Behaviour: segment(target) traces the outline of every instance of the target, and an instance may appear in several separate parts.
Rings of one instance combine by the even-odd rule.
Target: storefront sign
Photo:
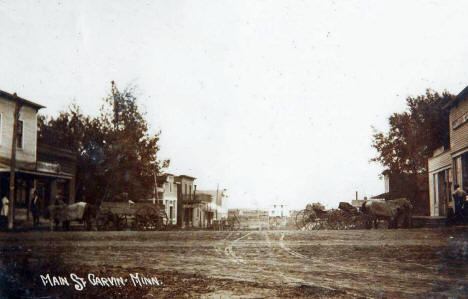
[[[56,163],[52,163],[48,162],[37,161],[37,171],[39,171],[51,173],[59,173],[60,171],[60,164]]]

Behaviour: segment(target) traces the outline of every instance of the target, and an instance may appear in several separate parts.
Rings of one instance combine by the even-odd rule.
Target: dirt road
[[[74,289],[62,287],[41,287],[39,274],[49,271],[50,275],[73,273],[100,273],[107,276],[138,272],[148,276],[157,276],[163,285],[136,289],[131,292],[120,290],[122,296],[139,296],[206,297],[210,298],[229,297],[267,298],[278,297],[330,297],[339,298],[358,297],[387,298],[468,297],[468,228],[459,227],[450,229],[320,231],[303,232],[293,231],[246,231],[224,232],[195,231],[145,232],[54,232],[0,233],[3,267],[19,274],[9,280],[24,285],[31,284],[30,290],[41,294],[66,292],[72,296],[78,296]],[[108,292],[114,292],[109,288],[104,288]]]

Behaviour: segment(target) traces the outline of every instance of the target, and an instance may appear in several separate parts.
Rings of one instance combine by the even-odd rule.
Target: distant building
[[[204,202],[208,203],[206,208],[207,226],[209,226],[212,224],[212,220],[217,220],[226,219],[228,215],[227,205],[229,198],[228,192],[226,188],[221,190],[197,190],[196,198]]]
[[[429,207],[427,203],[428,194],[427,179],[426,175],[418,174],[419,175],[401,173],[397,174],[392,174],[387,170],[383,172],[384,178],[385,192],[370,198],[372,200],[390,200],[400,198],[406,198],[412,202],[413,206],[413,213],[416,215],[429,215]]]
[[[196,186],[194,182],[197,178],[186,175],[180,175],[174,178],[177,185],[177,221],[178,225],[182,228],[202,228],[206,227],[205,214],[206,206],[207,204],[199,199],[196,198]]]
[[[458,184],[468,192],[468,86],[444,107],[449,110],[449,131],[450,140],[449,145],[440,147],[439,149],[435,150],[432,157],[428,159],[429,181],[429,194],[430,216],[445,216],[455,212],[453,200],[451,195],[454,190],[454,185]]]
[[[177,186],[174,175],[167,173],[158,177],[158,199],[165,207],[165,211],[169,221],[168,222],[169,224],[176,225],[177,223]]]
[[[261,210],[239,209],[228,209],[228,218],[237,218],[240,223],[240,229],[262,229],[269,228],[269,210]]]
[[[289,210],[287,206],[288,205],[280,204],[273,204],[269,211],[269,216],[272,217],[289,217]]]

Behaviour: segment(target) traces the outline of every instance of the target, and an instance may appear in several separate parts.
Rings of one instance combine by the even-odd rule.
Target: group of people
[[[36,189],[35,191],[33,188],[31,195],[32,193],[31,199],[30,206],[33,218],[33,225],[36,226],[39,224],[40,208],[40,199],[39,194]],[[0,217],[4,218],[4,219],[8,218],[9,214],[10,202],[7,196],[3,196],[1,202]]]

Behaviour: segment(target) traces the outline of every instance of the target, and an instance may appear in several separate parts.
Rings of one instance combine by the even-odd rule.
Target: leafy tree
[[[428,213],[428,185],[427,178],[428,168],[427,159],[432,156],[434,150],[442,146],[449,148],[449,112],[442,107],[455,96],[445,92],[441,94],[426,89],[426,94],[407,98],[407,110],[401,113],[395,113],[389,117],[389,129],[388,133],[380,132],[374,132],[372,144],[379,154],[370,161],[381,163],[386,169],[383,174],[388,175],[391,182],[390,191],[385,198],[390,199],[401,197],[409,198],[414,206],[414,213],[423,215]]]
[[[389,117],[390,130],[386,133],[376,131],[373,137],[372,146],[377,150],[378,155],[371,160],[379,163],[386,167],[390,173],[395,174],[403,173],[408,174],[423,174],[427,173],[427,159],[432,156],[433,151],[437,148],[444,145],[448,147],[449,139],[449,112],[442,107],[455,96],[445,92],[441,94],[428,90],[425,94],[420,96],[407,98],[407,111],[400,113],[395,113]]]
[[[55,118],[46,119],[43,115],[39,119],[39,141],[50,145],[68,148],[77,154],[77,199],[94,203],[98,203],[103,200],[114,200],[124,193],[128,193],[128,198],[135,201],[152,196],[154,184],[154,175],[158,173],[169,164],[169,160],[161,161],[157,160],[158,144],[160,132],[153,135],[148,132],[148,126],[143,113],[140,112],[135,95],[134,89],[128,88],[120,92],[112,81],[111,94],[106,97],[100,111],[99,116],[93,118],[83,115],[76,104],[70,106],[69,110],[61,113]]]

